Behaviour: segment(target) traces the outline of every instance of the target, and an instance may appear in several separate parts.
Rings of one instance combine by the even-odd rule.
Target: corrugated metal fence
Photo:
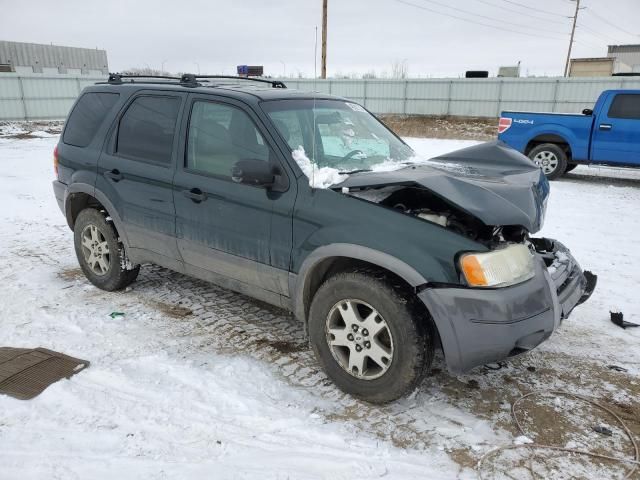
[[[49,120],[64,119],[73,103],[83,88],[98,81],[104,81],[107,77],[71,76],[62,75],[52,76],[40,75],[26,76],[11,74],[0,74],[0,120]]]
[[[585,108],[592,107],[602,91],[608,89],[640,89],[640,77],[608,77],[604,78],[500,78],[478,79],[420,79],[398,80],[328,80],[324,81],[302,80],[284,80],[288,87],[329,93],[349,98],[362,104],[375,113],[419,115],[490,117],[498,117],[503,110],[513,110],[579,113]]]
[[[329,93],[351,99],[362,104],[375,113],[417,115],[497,117],[502,110],[519,110],[576,113],[592,105],[603,90],[620,88],[629,89],[640,89],[640,77],[609,77],[605,78],[542,78],[438,79],[381,80],[319,80],[283,79],[289,88]],[[0,120],[24,120],[63,119],[82,88],[105,78],[81,76],[56,76],[0,74]]]

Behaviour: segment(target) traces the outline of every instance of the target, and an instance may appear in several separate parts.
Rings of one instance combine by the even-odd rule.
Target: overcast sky
[[[314,29],[318,26],[318,58],[320,54],[322,0],[191,0],[182,2],[158,0],[123,1],[119,0],[0,0],[0,40],[19,41],[107,49],[110,70],[117,71],[131,67],[164,67],[169,71],[234,74],[237,64],[265,65],[265,75],[314,74]],[[458,76],[470,69],[486,69],[495,75],[499,66],[522,62],[522,74],[559,75],[563,71],[571,26],[570,18],[576,3],[566,0],[329,0],[328,75],[390,71],[393,61],[406,61],[410,76]],[[606,56],[607,44],[640,43],[640,0],[582,0],[573,57]]]

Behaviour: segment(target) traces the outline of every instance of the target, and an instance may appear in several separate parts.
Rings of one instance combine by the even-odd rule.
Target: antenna
[[[315,184],[314,178],[315,176],[315,170],[314,165],[317,165],[316,156],[316,103],[317,81],[317,40],[318,35],[317,34],[318,28],[316,25],[315,30],[314,59],[314,82],[313,105],[312,109],[313,121],[313,129],[312,140],[313,144],[312,149],[312,157],[313,159],[311,167],[312,167],[312,180],[311,178],[312,189]]]

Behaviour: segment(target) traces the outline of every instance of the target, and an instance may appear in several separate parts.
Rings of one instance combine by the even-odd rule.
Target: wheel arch
[[[567,160],[572,160],[573,150],[570,141],[562,135],[557,133],[540,133],[529,140],[523,153],[528,156],[531,151],[538,146],[547,143],[555,144],[562,148],[567,156]]]
[[[69,187],[65,200],[65,214],[68,226],[73,231],[78,214],[85,208],[95,208],[104,210],[111,219],[119,238],[126,248],[129,244],[122,221],[114,206],[104,194],[90,185],[81,184],[77,184]]]
[[[370,248],[352,244],[337,243],[320,247],[310,254],[303,263],[298,274],[290,275],[290,290],[294,315],[306,325],[311,302],[315,293],[324,280],[336,273],[354,268],[373,268],[387,272],[415,292],[419,287],[428,283],[427,279],[409,265],[393,256]]]

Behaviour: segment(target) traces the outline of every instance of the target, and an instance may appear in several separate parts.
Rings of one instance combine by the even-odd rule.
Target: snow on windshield
[[[302,145],[292,151],[292,157],[301,169],[304,174],[309,180],[309,185],[313,188],[327,189],[342,182],[348,177],[348,173],[340,173],[339,169],[331,167],[319,167],[309,159]],[[404,168],[410,165],[428,165],[434,168],[463,174],[468,173],[469,168],[465,166],[453,163],[427,159],[418,156],[414,156],[402,162],[400,162],[389,159],[373,166],[366,171],[375,172],[389,172]]]

